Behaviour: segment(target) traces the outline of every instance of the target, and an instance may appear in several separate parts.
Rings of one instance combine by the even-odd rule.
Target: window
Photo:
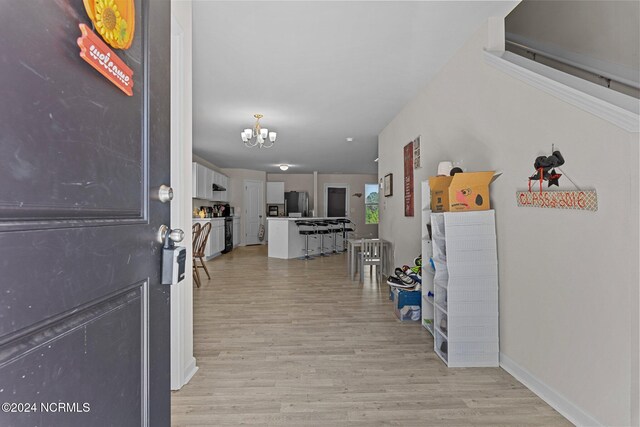
[[[379,189],[378,184],[365,184],[365,224],[379,224]]]

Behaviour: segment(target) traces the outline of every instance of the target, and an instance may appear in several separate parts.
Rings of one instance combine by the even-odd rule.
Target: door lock
[[[157,193],[157,198],[160,202],[165,203],[169,202],[173,199],[174,195],[173,190],[172,188],[163,184],[158,188]]]
[[[158,231],[158,238],[163,242],[162,253],[162,270],[161,283],[171,285],[177,284],[184,279],[185,275],[186,251],[186,247],[175,246],[175,242],[181,242],[184,238],[184,232],[179,229],[171,229],[165,225],[161,225]]]

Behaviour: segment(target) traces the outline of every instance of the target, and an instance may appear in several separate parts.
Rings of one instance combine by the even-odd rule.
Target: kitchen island
[[[298,227],[295,222],[300,220],[311,221],[327,219],[338,219],[336,218],[326,218],[320,217],[308,218],[268,217],[268,257],[283,259],[291,259],[304,256],[305,240],[305,236],[299,234]],[[309,248],[312,254],[318,254],[320,251],[320,237],[309,236]],[[330,235],[325,235],[325,247],[329,247],[331,243],[331,239]]]

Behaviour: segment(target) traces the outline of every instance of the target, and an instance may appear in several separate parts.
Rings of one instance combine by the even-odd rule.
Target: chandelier
[[[271,148],[274,144],[277,135],[276,132],[270,132],[265,128],[261,128],[259,120],[264,116],[261,114],[254,114],[256,121],[253,129],[249,128],[245,129],[241,134],[241,137],[246,147],[252,147],[259,146],[259,148]]]

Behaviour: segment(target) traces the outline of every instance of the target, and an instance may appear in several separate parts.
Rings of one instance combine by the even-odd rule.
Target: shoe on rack
[[[440,329],[442,332],[447,333],[447,322],[446,318],[443,317],[440,322]]]
[[[407,284],[405,283],[397,277],[389,276],[387,280],[387,284],[390,286],[405,289],[411,289],[415,287],[415,284]]]
[[[408,276],[412,278],[415,282],[420,284],[422,283],[421,278],[420,276],[413,273],[408,274]]]
[[[414,279],[413,279],[403,272],[401,268],[396,268],[394,272],[395,272],[396,276],[406,284],[411,285],[415,283]]]

